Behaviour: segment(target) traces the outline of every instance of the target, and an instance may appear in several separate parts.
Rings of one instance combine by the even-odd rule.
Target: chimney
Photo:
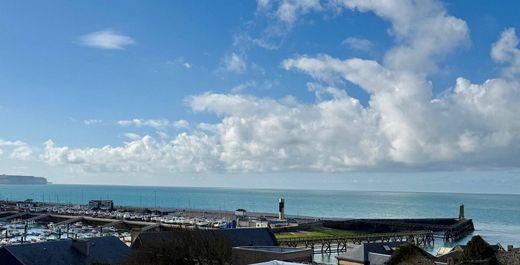
[[[73,239],[72,242],[72,247],[85,256],[88,256],[90,251],[90,244],[89,240],[85,239]]]
[[[279,220],[283,220],[285,219],[284,210],[284,200],[285,199],[281,198],[279,200]]]
[[[464,204],[461,204],[459,208],[459,220],[463,220],[465,219],[464,214]]]

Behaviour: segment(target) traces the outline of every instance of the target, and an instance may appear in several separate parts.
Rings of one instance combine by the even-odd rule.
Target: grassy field
[[[278,239],[303,238],[301,237],[316,237],[339,236],[352,236],[360,234],[360,232],[355,231],[335,229],[329,228],[323,228],[323,229],[316,231],[307,231],[289,232],[275,233],[275,237]]]

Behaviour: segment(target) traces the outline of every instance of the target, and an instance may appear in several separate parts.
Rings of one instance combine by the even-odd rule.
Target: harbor
[[[285,203],[283,199],[278,200],[278,214],[252,212],[242,209],[231,211],[189,209],[161,209],[120,206],[115,206],[111,200],[92,200],[85,204],[60,204],[40,202],[29,200],[15,202],[7,201],[1,202],[0,223],[0,245],[20,244],[67,239],[90,238],[106,236],[115,236],[129,246],[140,233],[148,231],[168,231],[176,228],[199,229],[215,229],[268,228],[276,234],[280,246],[310,248],[315,253],[323,254],[340,253],[355,245],[373,242],[412,242],[419,246],[426,247],[434,245],[436,240],[448,242],[459,240],[474,230],[472,220],[464,217],[464,208],[461,206],[458,218],[400,219],[347,219],[293,216],[285,214]],[[339,234],[318,234],[324,230],[339,231]]]

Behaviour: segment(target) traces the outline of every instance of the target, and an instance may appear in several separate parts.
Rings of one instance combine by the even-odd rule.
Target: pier
[[[312,249],[314,253],[318,253],[325,254],[334,252],[338,253],[347,251],[348,244],[358,244],[376,242],[408,242],[413,243],[419,246],[426,246],[434,244],[434,236],[433,231],[411,231],[409,232],[387,233],[348,236],[340,237],[336,236],[324,237],[304,237],[298,238],[278,239],[279,246],[298,247],[303,247]]]
[[[340,220],[323,220],[323,226],[326,227],[349,230],[359,230],[377,233],[384,232],[426,231],[431,231],[447,242],[452,242],[461,239],[470,233],[474,231],[474,227],[472,219],[456,218],[425,218],[423,219],[362,219]]]

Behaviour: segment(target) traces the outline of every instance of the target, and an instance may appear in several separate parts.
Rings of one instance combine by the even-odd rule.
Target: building
[[[298,262],[311,263],[313,260],[313,249],[297,248],[288,247],[266,246],[246,246],[244,247],[234,247],[232,250],[232,264],[237,265],[243,265],[256,263],[263,262],[269,262],[275,260],[279,261],[294,262]]]
[[[389,260],[392,253],[395,249],[401,245],[402,245],[408,242],[388,242],[384,243],[378,242],[376,243],[364,243],[342,254],[337,257],[338,263],[340,265],[382,265]]]
[[[242,228],[240,229],[207,230],[198,230],[202,233],[220,233],[225,237],[229,239],[233,247],[240,246],[278,246],[278,243],[273,233],[267,228]],[[158,231],[154,232],[146,232],[140,233],[132,243],[131,248],[134,249],[140,249],[149,245],[155,244],[158,242],[166,242],[173,239],[176,235],[177,231]]]
[[[28,244],[11,245],[0,248],[0,264],[7,265],[39,265],[43,264],[54,265],[68,265],[73,264],[78,265],[98,263],[109,264],[119,264],[131,253],[131,249],[115,236],[108,236],[102,237],[86,239],[72,239],[34,243]]]
[[[96,210],[106,210],[110,211],[113,210],[114,206],[113,205],[113,201],[111,200],[90,200],[88,205],[89,205],[90,208]]]
[[[275,236],[271,230],[267,228],[242,228],[240,229],[232,229],[220,230],[220,232],[232,242],[233,246],[278,246],[278,242]]]
[[[516,265],[520,265],[520,248],[516,248],[515,249],[513,245],[507,245],[507,250],[503,250],[497,251],[496,255],[498,260],[499,264]]]
[[[437,255],[435,259],[438,264],[449,264],[447,265],[453,264],[456,259],[462,254],[466,245],[457,245],[451,248],[442,248],[438,254],[437,252]],[[490,246],[496,254],[501,253],[505,252],[505,250],[500,244],[495,244]],[[505,263],[508,264],[510,263]]]

